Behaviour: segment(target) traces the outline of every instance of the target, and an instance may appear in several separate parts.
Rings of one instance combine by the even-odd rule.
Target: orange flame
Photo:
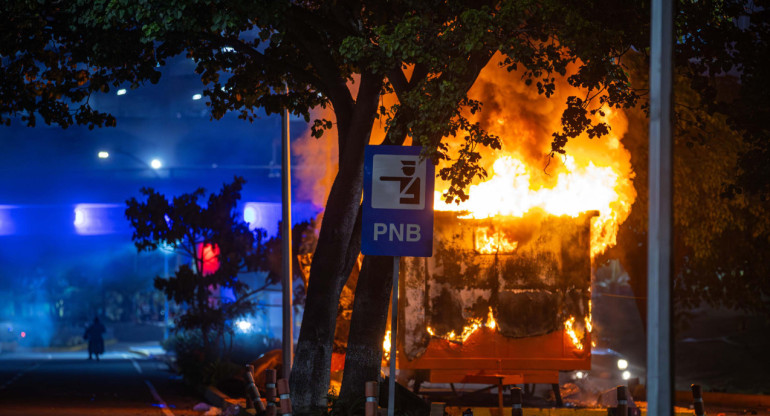
[[[391,330],[387,330],[385,336],[383,340],[383,360],[389,360],[390,356],[391,346]]]
[[[564,322],[564,326],[565,332],[569,337],[571,341],[577,350],[583,350],[584,347],[575,330],[574,326],[576,319],[574,315]]]
[[[541,95],[521,81],[521,71],[508,72],[495,58],[481,73],[468,95],[484,103],[483,111],[467,115],[471,121],[477,122],[490,133],[500,138],[502,149],[475,148],[482,156],[481,163],[491,176],[472,184],[467,192],[469,199],[461,204],[447,203],[441,197],[450,184],[437,179],[434,209],[441,211],[467,211],[466,217],[479,219],[501,216],[521,217],[533,210],[540,210],[558,216],[566,215],[576,217],[583,212],[597,210],[601,214],[592,220],[591,255],[596,256],[615,244],[618,227],[628,216],[636,195],[632,180],[634,176],[630,162],[630,154],[623,146],[620,140],[627,130],[628,122],[622,110],[605,109],[594,116],[595,120],[606,123],[611,126],[610,135],[591,140],[585,135],[572,139],[565,149],[568,156],[551,158],[547,164],[543,157],[549,153],[553,132],[561,129],[561,116],[567,96],[584,96],[586,92],[568,85],[565,77],[556,79],[557,91],[550,99]],[[446,140],[450,153],[459,148],[466,135],[462,132]],[[438,167],[444,167],[448,162],[443,160]]]
[[[585,316],[586,331],[590,333],[592,332],[592,305],[591,300],[588,300],[588,313],[586,317]]]
[[[592,223],[591,255],[595,256],[615,244],[618,225],[628,216],[635,192],[630,199],[621,193],[621,176],[611,167],[599,167],[589,160],[580,167],[573,156],[566,156],[563,171],[557,175],[555,187],[533,189],[532,168],[510,156],[502,156],[495,161],[492,168],[493,176],[488,180],[470,187],[468,200],[458,204],[448,204],[441,199],[441,191],[436,191],[434,209],[441,211],[463,211],[468,213],[466,217],[479,219],[501,216],[520,217],[534,209],[539,209],[558,216],[565,215],[576,217],[585,211],[598,210],[600,214]],[[476,234],[477,252],[484,254],[515,251],[516,242],[510,242],[496,234],[490,237],[486,228],[480,228]]]
[[[425,329],[431,336],[462,343],[466,341],[475,331],[483,327],[491,329],[495,329],[496,325],[496,321],[495,321],[492,308],[490,306],[486,322],[482,322],[482,318],[472,318],[468,325],[464,326],[462,333],[458,335],[453,331],[447,334],[437,336],[432,328],[429,326]]]
[[[493,308],[489,307],[489,311],[487,319],[485,326],[491,329],[495,329],[496,325],[496,322],[494,318],[492,309]]]
[[[503,235],[498,231],[491,230],[490,227],[480,227],[476,229],[475,238],[476,251],[480,254],[511,253],[515,251],[518,245],[516,241],[511,242]]]

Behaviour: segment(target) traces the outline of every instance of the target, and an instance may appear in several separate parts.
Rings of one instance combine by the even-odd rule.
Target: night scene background
[[[201,395],[182,381],[202,380],[242,399],[243,365],[261,357],[261,364],[275,368],[282,339],[279,231],[281,216],[281,117],[257,109],[253,120],[241,120],[234,110],[215,120],[193,59],[182,53],[156,65],[162,75],[158,84],[118,85],[106,92],[90,92],[89,105],[116,118],[116,127],[25,125],[25,111],[17,111],[0,130],[0,408],[16,394],[23,398],[11,407],[20,415],[36,400],[28,384],[79,377],[88,387],[82,392],[61,387],[57,396],[78,410],[82,403],[125,399],[100,387],[102,378],[127,387],[128,403],[151,402],[136,414],[173,410],[174,414],[202,414]],[[404,259],[402,305],[407,330],[400,353],[415,359],[459,359],[535,336],[553,336],[524,354],[556,350],[556,357],[578,357],[586,368],[555,373],[559,382],[520,382],[532,407],[550,407],[564,398],[570,406],[612,406],[603,397],[621,383],[642,401],[645,395],[648,166],[648,115],[643,104],[602,108],[589,116],[609,129],[601,138],[585,130],[556,148],[568,96],[584,92],[566,77],[577,72],[581,60],[563,61],[565,74],[532,86],[531,72],[511,65],[494,47],[466,91],[470,98],[484,104],[479,112],[466,102],[457,113],[492,135],[485,146],[474,148],[489,176],[471,181],[467,203],[442,202],[442,193],[455,185],[446,177],[437,179],[436,235],[433,259]],[[729,67],[716,82],[721,114],[703,104],[709,96],[681,73],[674,77],[677,101],[674,177],[675,239],[674,362],[677,404],[687,406],[690,385],[697,382],[709,393],[745,394],[760,402],[743,413],[770,411],[768,280],[770,233],[767,176],[767,129],[759,119],[767,103],[752,105],[764,85],[759,81],[753,95],[736,80],[742,75]],[[152,188],[169,198],[205,188],[204,200],[238,176],[246,180],[233,216],[253,230],[263,229],[268,248],[253,259],[257,267],[237,275],[235,281],[264,289],[253,298],[253,309],[240,318],[223,320],[231,343],[226,361],[189,347],[201,340],[176,325],[188,306],[167,299],[153,280],[192,267],[189,258],[163,249],[138,253],[125,209],[130,198],[144,199],[141,188]],[[333,107],[323,94],[306,88],[298,105],[313,107],[308,120],[291,114],[293,224],[300,226],[295,274],[294,341],[298,343],[312,255],[337,167],[337,123]],[[363,255],[323,260],[353,265],[339,286],[339,304],[326,308],[337,314],[331,355],[331,387],[339,390],[359,277],[384,274],[386,267],[366,268]],[[398,381],[428,399],[460,401],[453,384],[430,380],[420,367],[401,370]],[[383,90],[369,143],[380,144],[401,119],[389,119],[399,105],[395,90]],[[87,346],[83,331],[97,317],[106,326],[105,366],[83,368]],[[621,53],[630,91],[648,90],[647,56],[631,46]],[[239,39],[262,54],[271,36],[251,28],[238,33]],[[365,82],[345,60],[342,88],[354,97]],[[206,37],[202,48],[228,64],[246,56],[227,46],[211,48]],[[217,286],[201,304],[236,301],[230,289]],[[467,139],[462,130],[440,137],[454,156]],[[389,331],[371,336],[379,354],[389,355]],[[242,98],[236,87],[251,81],[239,76],[233,84],[213,90]],[[490,390],[468,399],[469,405],[497,403]],[[328,123],[326,135],[316,139],[312,125],[316,118]],[[415,66],[398,63],[399,76],[412,77]],[[384,302],[376,318],[385,332]],[[460,392],[483,387],[463,382]],[[370,301],[390,288],[370,291]],[[283,60],[280,41],[271,43]],[[437,172],[449,165],[445,159],[437,164]],[[747,28],[747,15],[735,27]],[[341,228],[353,226],[336,216]],[[137,388],[136,374],[147,378]]]

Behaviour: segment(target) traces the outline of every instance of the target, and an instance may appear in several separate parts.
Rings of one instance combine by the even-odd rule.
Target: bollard
[[[247,390],[249,398],[252,402],[255,408],[260,413],[265,411],[265,406],[261,399],[259,392],[255,384],[253,373],[253,366],[247,364],[246,368],[246,372]]]
[[[628,416],[627,387],[622,385],[617,387],[617,406],[615,416]]]
[[[511,387],[512,406],[512,410],[511,415],[514,416],[523,416],[522,399],[522,392],[521,388],[517,387]]]
[[[694,405],[694,412],[696,416],[704,416],[705,414],[704,404],[702,396],[702,391],[701,386],[696,384],[692,384],[691,389],[693,397]]]
[[[265,373],[265,392],[267,404],[267,407],[265,416],[276,416],[276,400],[277,396],[276,387],[276,383],[277,371],[274,369],[266,369],[264,375]]]
[[[378,382],[374,381],[370,381],[365,383],[365,394],[366,398],[365,407],[365,416],[376,416],[378,412],[378,404],[377,400],[378,386]]]
[[[292,407],[289,388],[289,384],[287,379],[280,379],[277,383],[277,387],[279,395],[280,401],[280,415],[283,416],[292,415]]]

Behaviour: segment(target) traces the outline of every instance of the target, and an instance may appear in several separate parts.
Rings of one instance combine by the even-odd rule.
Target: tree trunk
[[[360,88],[349,126],[337,126],[341,144],[339,170],[330,192],[311,268],[305,308],[290,379],[293,405],[297,414],[308,414],[325,408],[330,379],[330,371],[337,307],[342,289],[360,252],[360,208],[363,180],[364,147],[368,143],[376,112],[382,78],[372,75],[362,75]]]
[[[383,340],[388,318],[388,307],[392,289],[393,257],[383,256],[365,256],[356,289],[342,383],[340,394],[340,403],[354,403],[364,400],[364,389],[366,381],[378,381],[381,367]]]

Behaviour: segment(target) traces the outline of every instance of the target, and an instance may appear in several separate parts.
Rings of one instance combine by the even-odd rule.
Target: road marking
[[[15,375],[9,380],[4,383],[5,384],[0,385],[0,390],[4,390],[5,389],[20,378],[25,374],[28,372],[32,371],[37,368],[41,365],[40,363],[36,363],[36,364],[21,371]]]
[[[163,412],[164,416],[175,416],[168,408],[168,406],[165,402],[160,396],[157,391],[149,380],[144,380],[149,389],[152,395],[158,402],[162,406],[160,407]]]
[[[139,374],[142,374],[142,370],[140,366],[135,360],[132,359],[130,360],[134,367],[136,369]]]

